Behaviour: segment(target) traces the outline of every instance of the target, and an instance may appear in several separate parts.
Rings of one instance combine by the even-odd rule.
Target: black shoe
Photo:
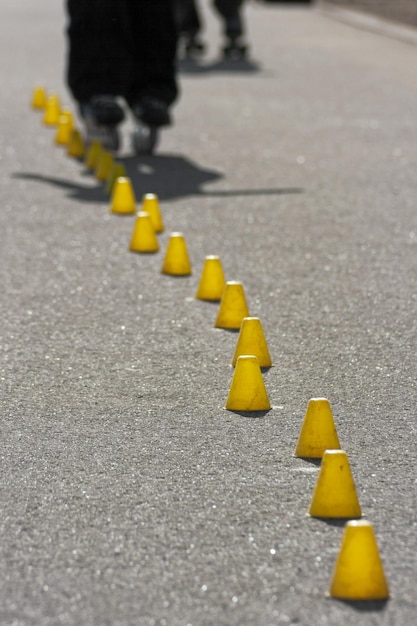
[[[132,112],[138,121],[148,126],[153,127],[169,126],[171,123],[171,117],[169,111],[169,105],[165,102],[157,98],[150,96],[144,96],[139,101],[132,105]]]

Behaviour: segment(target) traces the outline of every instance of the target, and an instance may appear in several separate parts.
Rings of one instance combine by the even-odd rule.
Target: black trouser
[[[196,0],[174,0],[176,22],[179,32],[194,34],[200,31],[202,25],[200,16],[196,2]],[[212,3],[219,14],[223,17],[225,25],[225,33],[229,36],[240,36],[243,32],[243,27],[240,10],[244,0],[213,0]]]
[[[176,54],[176,31],[172,8],[172,0],[67,0],[67,8],[69,17],[68,34],[69,49],[68,54],[67,81],[74,98],[79,101],[86,101],[93,95],[110,94],[123,96],[129,104],[135,103],[144,95],[155,96],[170,104],[176,99],[177,92],[175,60]]]
[[[196,34],[201,30],[202,24],[199,10],[194,0],[173,0],[175,19],[179,33],[186,33],[190,35]]]

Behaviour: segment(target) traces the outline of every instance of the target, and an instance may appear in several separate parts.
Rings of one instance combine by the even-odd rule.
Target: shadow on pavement
[[[240,59],[220,59],[211,63],[204,63],[197,60],[184,58],[179,60],[178,65],[178,69],[181,74],[188,75],[204,75],[224,73],[232,74],[233,73],[239,74],[246,73],[250,73],[252,74],[260,72],[262,68],[260,66],[257,62],[248,58]]]
[[[253,419],[254,418],[258,419],[263,418],[273,409],[254,411],[243,411],[233,410],[227,409],[230,413],[244,417]]]
[[[21,172],[13,174],[14,178],[38,182],[63,189],[67,191],[67,196],[85,202],[92,202],[97,203],[103,200],[104,191],[103,190],[103,186],[97,182],[96,186],[80,185],[62,178],[50,177],[39,174],[27,172]]]
[[[127,176],[131,179],[137,199],[141,198],[144,193],[154,193],[163,201],[180,199],[194,196],[209,197],[223,197],[298,194],[304,192],[302,188],[288,188],[282,187],[272,188],[230,189],[216,189],[212,191],[205,189],[205,185],[224,178],[224,173],[214,170],[204,168],[184,157],[176,155],[156,155],[152,156],[118,158],[118,162],[124,165]],[[97,181],[92,174],[84,168],[82,172],[88,177],[92,184],[83,184],[61,178],[47,176],[33,172],[16,172],[13,177],[26,180],[30,180],[62,188],[67,191],[68,197],[84,202],[94,202],[107,201],[107,195],[105,191],[105,185]]]
[[[332,518],[320,517],[314,516],[314,519],[325,523],[330,526],[342,528],[344,528],[347,522],[353,519],[359,519],[357,518]]]
[[[299,457],[301,458],[308,463],[309,463],[318,467],[322,466],[321,465],[322,460],[321,458],[305,457]]]
[[[331,600],[335,600],[345,605],[350,607],[355,610],[362,613],[383,611],[387,607],[389,600],[345,600],[337,598],[332,597]]]

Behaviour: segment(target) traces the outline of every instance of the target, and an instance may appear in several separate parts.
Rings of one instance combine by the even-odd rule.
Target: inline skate
[[[102,145],[104,149],[115,152],[120,148],[121,142],[120,133],[118,127],[125,117],[124,110],[117,101],[116,97],[109,95],[98,95],[92,97],[86,102],[80,103],[80,113],[85,125],[85,140],[87,147],[94,141],[99,141]]]
[[[228,36],[225,44],[222,50],[223,56],[226,60],[227,59],[237,60],[246,58],[248,49],[248,47],[240,35],[236,36],[232,35]]]
[[[235,13],[226,15],[224,25],[225,44],[222,50],[224,59],[228,59],[237,60],[245,58],[247,54],[248,47],[244,39],[244,29],[242,19],[240,14],[237,10]]]
[[[159,139],[159,132],[160,128],[171,124],[171,119],[168,105],[160,99],[151,96],[147,96],[131,106],[134,118],[134,128],[132,136],[132,146],[136,154],[152,154],[157,146]]]

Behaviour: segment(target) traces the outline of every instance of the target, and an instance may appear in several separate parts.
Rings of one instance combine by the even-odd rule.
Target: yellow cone
[[[100,158],[103,151],[103,147],[100,141],[96,140],[89,145],[86,155],[85,162],[86,167],[91,170],[95,170],[97,167]]]
[[[323,455],[322,462],[309,510],[309,514],[314,517],[331,518],[359,518],[362,514],[349,464],[348,458],[346,452],[342,450],[326,450]]]
[[[225,285],[225,280],[221,261],[219,257],[215,255],[210,255],[205,257],[205,260],[202,271],[198,288],[195,297],[199,299],[211,301],[219,301],[221,299]]]
[[[125,166],[121,163],[114,161],[105,185],[105,192],[110,195],[112,194],[117,178],[126,177]]]
[[[154,194],[148,193],[143,196],[141,210],[148,213],[150,217],[154,227],[155,233],[162,233],[164,230],[164,226],[160,210],[159,202],[158,197]]]
[[[170,236],[161,272],[164,274],[182,276],[190,275],[192,273],[190,261],[185,240],[183,234],[179,232],[173,232]]]
[[[372,525],[368,521],[361,520],[357,521],[351,521],[346,524],[340,550],[335,565],[330,586],[330,596],[346,600],[385,600],[389,598],[389,590]]]
[[[260,367],[272,367],[272,362],[260,320],[255,317],[245,317],[242,322],[234,354],[232,361],[232,365],[235,366],[239,356],[247,354],[251,354],[256,356]]]
[[[95,176],[98,181],[105,182],[109,176],[114,160],[112,153],[108,151],[103,151],[97,164],[95,172]]]
[[[50,126],[54,126],[58,124],[60,113],[60,102],[59,98],[56,94],[52,94],[48,96],[45,106],[45,111],[43,119],[43,124]]]
[[[151,219],[148,213],[140,211],[137,216],[132,235],[129,249],[133,252],[147,253],[152,252],[157,252],[159,249],[159,245]]]
[[[45,89],[41,86],[36,86],[33,91],[31,104],[34,109],[42,110],[45,109],[47,99],[47,95]]]
[[[60,115],[59,118],[65,118],[70,124],[73,129],[74,125],[74,118],[72,112],[69,108],[65,108],[60,111]],[[59,121],[58,119],[58,123],[59,125]]]
[[[240,329],[243,318],[250,316],[246,301],[244,290],[242,283],[235,281],[228,281],[225,285],[215,323],[215,328],[236,329]]]
[[[232,379],[225,407],[226,409],[234,411],[263,411],[271,408],[261,371],[257,358],[253,355],[243,355],[238,358]]]
[[[71,133],[68,145],[67,154],[72,157],[77,158],[83,158],[85,153],[84,141],[81,134],[79,130],[74,128]]]
[[[136,213],[136,200],[132,184],[130,178],[126,177],[121,177],[116,180],[113,191],[111,200],[110,209],[111,213],[124,214],[132,214]]]
[[[340,445],[333,418],[329,402],[324,398],[313,398],[309,402],[302,426],[300,432],[298,441],[295,452],[295,456],[303,458],[321,458],[325,450],[333,450],[340,449]]]
[[[71,137],[71,133],[73,129],[74,125],[72,113],[67,110],[61,112],[58,120],[57,131],[55,137],[55,144],[62,146],[68,146]]]

